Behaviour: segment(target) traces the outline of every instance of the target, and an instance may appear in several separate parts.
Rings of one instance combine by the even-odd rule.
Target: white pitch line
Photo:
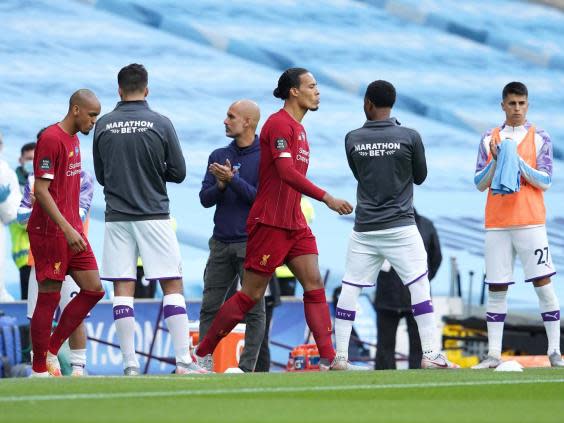
[[[190,396],[240,395],[245,394],[286,393],[333,391],[341,392],[346,391],[363,390],[367,391],[376,390],[427,388],[442,388],[472,386],[533,384],[564,383],[564,378],[548,380],[538,379],[476,381],[462,382],[446,382],[403,384],[369,384],[326,386],[292,387],[272,387],[250,388],[186,390],[125,392],[45,395],[15,396],[0,397],[0,403],[19,402],[74,400],[93,400],[139,398]]]

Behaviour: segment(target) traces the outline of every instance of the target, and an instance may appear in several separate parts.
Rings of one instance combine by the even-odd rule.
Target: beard
[[[86,135],[88,135],[89,134],[91,130],[80,130],[81,134]]]
[[[318,110],[319,109],[319,105],[317,106],[308,108],[308,110],[313,112]]]

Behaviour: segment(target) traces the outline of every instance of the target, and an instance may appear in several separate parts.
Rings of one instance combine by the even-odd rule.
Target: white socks
[[[355,318],[358,298],[363,288],[345,283],[342,283],[342,290],[336,307],[335,318],[335,328],[336,350],[337,356],[342,356],[348,359],[348,351],[351,332]]]
[[[556,351],[560,355],[560,310],[559,301],[554,291],[552,283],[550,283],[541,287],[534,287],[539,300],[539,306],[548,338],[548,353],[549,355]]]
[[[170,334],[175,353],[177,363],[190,364],[192,360],[189,349],[190,345],[189,336],[189,329],[188,318],[186,310],[186,303],[183,294],[168,294],[163,297],[163,310],[164,318]]]
[[[486,315],[488,338],[488,355],[498,359],[500,359],[501,355],[504,323],[507,313],[507,290],[505,291],[488,291],[488,296],[486,310]]]
[[[71,349],[69,355],[71,367],[75,367],[75,366],[84,368],[86,364],[86,349]]]
[[[411,294],[412,312],[417,324],[420,337],[423,354],[433,356],[438,353],[436,341],[436,335],[437,329],[432,302],[430,295],[430,286],[427,274],[421,278],[421,279],[407,286]]]
[[[116,296],[113,301],[113,306],[114,322],[120,345],[120,347],[123,357],[123,364],[124,368],[131,367],[141,367],[135,353],[135,328],[134,311],[133,307],[134,301],[134,297]]]

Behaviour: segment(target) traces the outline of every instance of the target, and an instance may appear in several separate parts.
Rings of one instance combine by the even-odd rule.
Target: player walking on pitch
[[[90,90],[80,89],[70,97],[68,113],[62,121],[45,129],[38,141],[34,159],[35,195],[38,206],[34,207],[28,223],[31,250],[35,260],[38,289],[37,303],[31,322],[31,331],[33,350],[33,376],[61,376],[57,353],[63,343],[79,325],[104,294],[100,280],[96,260],[83,230],[79,209],[81,163],[81,152],[77,132],[88,134],[93,127],[100,112],[100,102]],[[60,301],[61,284],[69,273],[80,288],[80,292],[65,307],[55,331],[51,334],[53,315]]]
[[[300,206],[301,194],[306,195],[323,202],[331,209],[341,214],[350,214],[353,208],[347,201],[336,199],[309,181],[305,176],[308,168],[310,152],[305,130],[301,122],[307,112],[317,110],[319,106],[319,93],[316,80],[310,72],[302,68],[287,69],[280,77],[273,96],[284,100],[284,107],[269,117],[265,123],[260,134],[261,151],[258,192],[247,222],[248,239],[242,289],[223,304],[206,335],[195,351],[199,361],[212,353],[221,339],[226,336],[254,305],[263,298],[268,282],[277,267],[285,262],[304,288],[304,306],[306,321],[313,334],[322,359],[332,365],[335,354],[331,339],[332,327],[323,284],[318,267],[318,253],[315,238],[307,224]]]
[[[564,367],[560,349],[560,306],[550,278],[555,272],[549,248],[546,229],[546,214],[543,194],[551,185],[553,162],[552,142],[548,134],[526,120],[528,108],[528,89],[522,82],[512,82],[503,87],[501,108],[506,114],[504,125],[487,131],[480,142],[474,181],[480,191],[488,190],[485,212],[486,237],[485,242],[486,282],[488,286],[488,298],[486,312],[488,335],[488,354],[482,362],[476,365],[475,369],[496,368],[501,362],[502,339],[504,323],[507,313],[507,296],[508,286],[514,283],[513,272],[515,256],[518,255],[523,267],[526,282],[532,282],[539,300],[539,306],[548,338],[548,357],[552,367]],[[494,194],[490,188],[496,169],[498,154],[498,146],[505,138],[516,142],[521,182],[519,191],[507,195]]]
[[[402,127],[396,119],[390,116],[396,97],[395,88],[389,82],[380,80],[371,83],[367,88],[364,100],[364,110],[367,120],[364,126],[348,133],[345,139],[346,155],[352,172],[357,182],[357,204],[354,228],[350,237],[341,294],[336,309],[335,328],[337,351],[336,363],[347,363],[351,330],[355,319],[357,301],[363,287],[371,287],[375,285],[382,264],[386,258],[410,291],[413,314],[420,334],[423,355],[421,368],[454,368],[459,366],[449,362],[436,348],[437,329],[430,293],[427,264],[427,256],[422,239],[415,222],[413,204],[413,184],[422,184],[426,178],[427,171],[424,147],[418,132],[409,128]],[[359,366],[349,365],[348,370],[359,370]]]
[[[118,75],[119,93],[121,100],[113,111],[100,118],[96,126],[93,149],[96,178],[103,187],[106,201],[104,247],[102,267],[102,278],[114,282],[114,320],[123,357],[124,374],[131,376],[140,374],[139,362],[135,353],[134,295],[137,272],[137,258],[142,257],[146,280],[160,280],[163,291],[163,312],[175,352],[177,374],[208,373],[193,362],[189,350],[189,331],[186,304],[183,291],[181,260],[178,242],[170,218],[166,182],[180,183],[185,179],[186,169],[183,154],[174,128],[169,119],[151,110],[145,100],[148,94],[148,73],[142,65],[132,64],[121,69]]]

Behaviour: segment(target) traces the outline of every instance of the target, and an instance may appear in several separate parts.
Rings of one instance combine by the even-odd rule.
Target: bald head
[[[253,130],[257,128],[260,117],[260,111],[259,107],[257,103],[251,100],[247,99],[240,99],[230,106],[240,114],[243,119],[249,119],[249,123],[253,126]]]
[[[101,106],[99,101],[95,94],[90,89],[79,89],[70,96],[69,103],[69,109],[67,115],[63,121],[69,133],[73,135],[78,132],[80,132],[86,135],[92,129],[101,110]]]
[[[74,106],[83,107],[89,105],[93,105],[100,104],[95,94],[91,90],[87,89],[79,89],[72,94],[69,100],[69,112]]]

